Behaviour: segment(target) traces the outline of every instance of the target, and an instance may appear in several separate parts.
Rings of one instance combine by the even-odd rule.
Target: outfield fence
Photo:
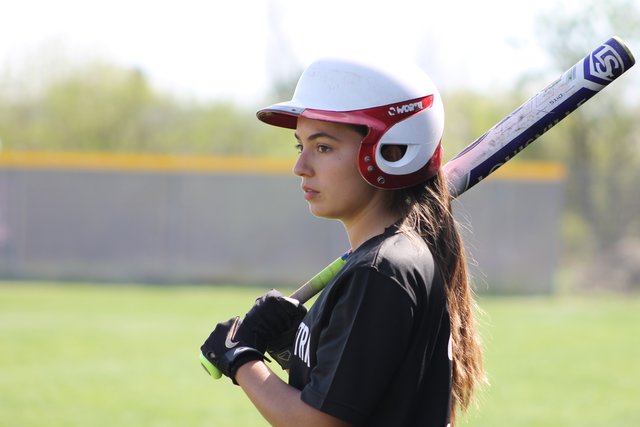
[[[299,189],[299,180],[290,174],[291,160],[90,153],[63,153],[5,152],[0,155],[0,279],[37,280],[67,280],[101,282],[194,283],[265,283],[277,285],[295,285],[304,281],[349,247],[341,223],[315,218],[310,214]],[[564,170],[556,164],[515,163],[506,165],[494,175],[456,201],[456,215],[463,226],[466,245],[473,261],[472,272],[480,292],[546,293],[550,291],[559,253]]]

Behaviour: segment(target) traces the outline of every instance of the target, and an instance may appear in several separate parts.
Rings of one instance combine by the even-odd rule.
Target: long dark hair
[[[450,318],[453,343],[453,400],[451,417],[453,422],[458,407],[465,411],[472,401],[474,389],[485,380],[482,362],[482,353],[480,341],[476,329],[474,313],[476,306],[469,281],[465,251],[457,223],[452,213],[451,197],[443,174],[441,170],[433,179],[421,184],[394,192],[393,208],[399,210],[402,220],[401,230],[411,233],[415,233],[426,242],[444,279]]]

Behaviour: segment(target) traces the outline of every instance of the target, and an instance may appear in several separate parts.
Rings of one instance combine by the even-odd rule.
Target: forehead
[[[339,140],[354,140],[361,141],[362,137],[355,126],[346,124],[311,119],[303,117],[298,117],[295,135],[297,139],[303,139],[311,137],[315,135],[320,135]]]

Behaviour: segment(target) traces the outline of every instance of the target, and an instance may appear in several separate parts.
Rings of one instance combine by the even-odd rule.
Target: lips
[[[304,196],[305,200],[309,201],[315,198],[319,193],[318,191],[312,188],[305,185],[301,187],[304,194]]]

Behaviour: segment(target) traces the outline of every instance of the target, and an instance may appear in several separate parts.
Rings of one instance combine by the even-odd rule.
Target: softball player
[[[313,215],[342,221],[353,249],[344,266],[308,311],[299,303],[273,291],[258,299],[242,320],[238,317],[219,324],[201,348],[207,359],[242,388],[260,412],[272,425],[316,426],[446,426],[453,422],[457,408],[467,409],[475,386],[483,379],[481,352],[475,329],[472,294],[468,284],[463,247],[451,209],[447,185],[440,170],[444,113],[441,97],[429,77],[415,66],[378,66],[350,60],[325,59],[314,62],[302,74],[292,100],[265,108],[256,113],[260,120],[271,125],[294,129],[299,156],[293,172],[301,178],[301,189]],[[273,373],[265,363],[265,351],[289,371],[288,384]]]

